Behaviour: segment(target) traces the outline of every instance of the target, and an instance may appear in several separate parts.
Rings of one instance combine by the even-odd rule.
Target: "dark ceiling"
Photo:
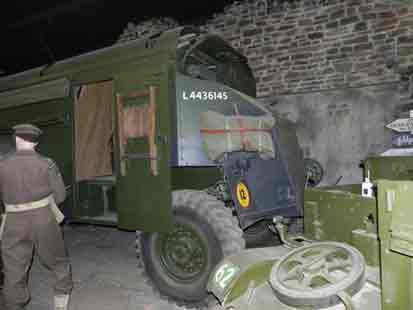
[[[0,69],[9,74],[49,63],[54,59],[59,60],[113,44],[129,21],[138,22],[151,18],[164,17],[172,17],[182,24],[200,24],[214,13],[221,10],[234,0],[209,0],[205,1],[189,0],[170,1],[156,0],[145,1],[99,0],[43,0],[37,1],[15,0],[9,4],[3,4],[0,13],[0,36],[1,40],[0,63]]]

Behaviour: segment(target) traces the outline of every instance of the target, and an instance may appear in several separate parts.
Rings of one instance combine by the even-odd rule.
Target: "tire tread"
[[[190,209],[208,222],[211,226],[222,247],[223,255],[225,257],[229,255],[237,253],[245,248],[245,241],[243,238],[243,232],[239,226],[237,218],[232,214],[232,210],[226,207],[223,202],[203,191],[191,190],[179,190],[172,193],[172,208],[182,207]],[[138,266],[141,271],[140,276],[144,279],[145,283],[149,285],[157,296],[162,299],[175,304],[186,309],[194,308],[201,309],[205,309],[217,302],[211,297],[196,303],[178,299],[163,295],[156,286],[147,272],[145,266],[141,253],[141,240],[140,238],[141,232],[137,231],[136,246],[136,255],[138,259]]]

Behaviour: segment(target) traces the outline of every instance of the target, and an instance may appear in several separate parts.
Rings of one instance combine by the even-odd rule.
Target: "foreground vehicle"
[[[31,123],[43,129],[45,142],[40,144],[39,152],[54,159],[60,167],[69,192],[63,211],[70,222],[117,226],[122,229],[137,231],[137,256],[150,283],[164,296],[179,304],[190,306],[204,305],[209,300],[205,288],[209,273],[223,257],[241,251],[245,246],[244,236],[255,240],[266,228],[265,221],[279,215],[290,217],[301,215],[304,183],[303,160],[294,129],[289,122],[273,115],[255,99],[255,81],[245,58],[217,36],[186,27],[168,31],[143,39],[121,44],[0,79],[0,152],[12,151],[10,127],[18,123]]]
[[[275,225],[283,237],[284,245],[276,247],[250,250],[226,258],[218,264],[209,281],[208,288],[219,300],[221,304],[220,309],[274,309],[278,310],[307,309],[370,309],[397,310],[413,308],[412,298],[413,278],[411,272],[413,253],[413,211],[411,204],[413,193],[413,181],[375,180],[377,197],[364,197],[361,193],[361,185],[351,185],[312,189],[307,189],[305,195],[304,213],[305,233],[301,236],[286,234],[282,219],[276,219]],[[411,178],[409,172],[413,162],[412,158],[376,157],[366,161],[366,169],[370,169],[374,178],[403,179]]]

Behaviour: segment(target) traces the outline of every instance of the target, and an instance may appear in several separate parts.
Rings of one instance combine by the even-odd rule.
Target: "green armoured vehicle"
[[[304,208],[304,233],[300,236],[287,233],[281,218],[275,218],[274,228],[281,233],[284,244],[280,246],[250,250],[228,257],[219,263],[210,277],[208,288],[219,300],[221,304],[216,309],[250,310],[259,309],[290,310],[297,309],[396,310],[413,309],[413,278],[412,274],[413,252],[413,210],[411,206],[413,194],[412,170],[413,166],[413,157],[372,157],[364,162],[365,171],[370,171],[375,186],[373,196],[362,195],[362,184],[306,189]]]
[[[250,240],[267,233],[266,222],[275,216],[296,217],[301,215],[304,183],[303,162],[294,129],[289,122],[273,115],[255,100],[255,81],[245,58],[218,37],[186,26],[141,39],[121,44],[0,79],[0,152],[12,150],[10,128],[17,123],[33,123],[44,131],[38,150],[55,160],[61,169],[69,194],[62,208],[69,222],[108,225],[138,232],[137,239],[138,257],[144,268],[144,274],[161,294],[180,304],[195,306],[204,304],[208,299],[205,288],[210,271],[224,256],[238,252],[245,247],[245,238]]]

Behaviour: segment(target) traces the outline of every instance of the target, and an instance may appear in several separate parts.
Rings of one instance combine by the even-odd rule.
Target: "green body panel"
[[[308,188],[305,193],[304,214],[304,224],[306,237],[319,241],[338,241],[347,243],[353,245],[362,252],[369,264],[373,266],[378,266],[379,261],[378,242],[376,227],[377,220],[376,201],[374,198],[367,198],[345,190],[352,190],[357,191],[362,185],[344,186],[338,186],[334,188],[330,187],[327,190],[319,188]]]
[[[207,287],[208,291],[213,291],[215,295],[225,306],[248,294],[248,291],[259,287],[266,283],[269,278],[272,265],[281,257],[289,252],[289,248],[282,246],[270,247],[243,250],[240,254],[233,255],[225,258],[216,266],[209,279],[208,285]],[[226,278],[225,271],[221,277],[216,274],[223,270],[222,266],[235,266],[237,271]],[[224,288],[220,287],[221,279],[225,280],[226,284]]]
[[[148,39],[144,40],[134,41],[128,43],[111,46],[110,47],[69,59],[57,62],[50,66],[37,68],[18,74],[0,79],[0,92],[12,89],[21,88],[27,86],[61,78],[67,78],[73,83],[87,83],[111,79],[116,72],[121,72],[128,69],[131,64],[135,64],[143,61],[148,58],[152,58],[158,55],[166,52],[175,55],[177,39],[181,29],[177,29],[163,33],[160,37],[155,40]]]
[[[15,107],[28,104],[65,98],[69,97],[70,91],[70,83],[67,79],[63,78],[29,86],[0,93],[0,106],[4,108],[11,107]]]
[[[250,267],[238,278],[236,282],[232,287],[230,292],[226,298],[225,303],[230,303],[236,299],[243,295],[250,289],[255,288],[263,284],[269,280],[269,275],[274,264],[276,260],[268,260],[266,261],[262,261]]]
[[[359,184],[344,184],[346,185],[333,186],[329,186],[321,187],[318,189],[327,190],[333,190],[331,191],[338,190],[344,192],[349,192],[353,194],[361,195],[361,185]],[[312,191],[310,190],[312,189],[308,188],[309,191]]]
[[[367,175],[366,171],[369,170],[370,172],[370,179],[373,180],[383,179],[392,180],[413,180],[413,157],[407,156],[383,156],[379,157],[371,157],[366,160],[364,164],[365,175]]]
[[[363,229],[357,229],[352,231],[352,238],[350,243],[355,247],[361,251],[366,261],[367,265],[376,267],[380,266],[380,246],[377,234],[372,232],[368,232],[367,230]]]
[[[172,190],[185,189],[196,189],[201,190],[211,186],[212,185],[222,178],[222,175],[217,167],[176,167],[171,169],[171,182]]]
[[[378,181],[378,193],[379,233],[381,245],[381,266],[382,288],[382,300],[383,310],[413,309],[413,264],[412,257],[393,251],[392,248],[394,241],[401,241],[397,238],[395,239],[392,235],[393,230],[407,228],[406,239],[410,245],[410,249],[413,248],[411,243],[413,236],[409,230],[404,224],[406,221],[412,223],[412,210],[411,205],[413,194],[413,182],[405,182]],[[402,213],[405,219],[401,221],[401,219],[396,213]]]

